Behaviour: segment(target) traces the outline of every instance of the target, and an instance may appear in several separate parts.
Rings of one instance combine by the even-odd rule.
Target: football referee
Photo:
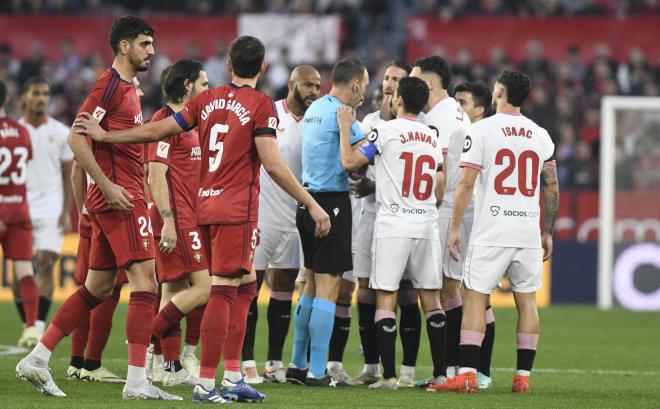
[[[369,78],[365,67],[360,61],[353,58],[345,58],[336,63],[332,72],[333,85],[329,94],[315,101],[305,113],[302,128],[302,173],[303,185],[330,216],[332,227],[327,237],[317,238],[314,234],[314,224],[306,208],[302,205],[298,206],[296,221],[301,240],[307,279],[304,291],[298,302],[294,317],[294,343],[291,364],[287,371],[287,378],[311,386],[336,386],[337,382],[325,373],[330,339],[333,329],[336,301],[343,272],[352,270],[351,240],[352,215],[347,174],[341,164],[339,148],[339,128],[337,120],[337,109],[344,104],[356,109],[363,101]],[[358,123],[354,122],[351,129],[350,141],[354,146],[365,138]],[[309,369],[307,359],[307,347],[311,343]]]

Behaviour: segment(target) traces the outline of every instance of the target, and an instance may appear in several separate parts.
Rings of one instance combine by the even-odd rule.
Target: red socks
[[[120,298],[121,286],[114,287],[112,295],[107,299],[102,302],[92,311],[89,324],[89,331],[86,354],[86,359],[91,360],[96,360],[100,361],[111,331],[114,312]]]
[[[71,335],[71,357],[84,357],[85,350],[87,342],[90,325],[90,313],[91,312],[87,311],[86,317],[82,318],[79,326],[75,329]]]
[[[45,345],[50,351],[54,350],[63,337],[68,335],[76,329],[91,310],[98,305],[101,301],[90,293],[83,285],[64,302],[57,311],[50,325],[41,339],[41,343]]]
[[[34,276],[26,276],[19,280],[19,292],[21,300],[22,300],[25,317],[25,323],[27,327],[34,326],[38,316],[39,296],[39,291]]]
[[[212,379],[215,378],[217,367],[227,339],[230,317],[231,307],[237,296],[237,287],[220,285],[212,285],[210,296],[200,327],[202,349],[200,365],[200,378]],[[245,321],[245,315],[242,320]]]
[[[174,303],[170,301],[155,317],[152,333],[153,336],[160,338],[173,327],[179,327],[179,333],[180,331],[179,324],[184,315]]]
[[[189,312],[186,316],[186,330],[185,343],[189,345],[195,345],[199,342],[200,334],[200,328],[206,306],[206,304],[198,307]]]
[[[155,293],[144,291],[131,291],[126,321],[126,335],[128,342],[128,364],[132,366],[144,367],[146,362],[146,352],[150,342],[154,319],[154,305],[157,299]]]
[[[160,340],[164,361],[172,361],[179,360],[179,355],[181,340],[181,331],[180,324],[178,323],[169,328],[160,338]]]
[[[225,371],[240,372],[240,367],[242,348],[246,330],[247,316],[250,306],[257,292],[257,282],[253,281],[239,286],[237,290],[237,296],[231,308],[227,341],[225,345],[224,355]]]

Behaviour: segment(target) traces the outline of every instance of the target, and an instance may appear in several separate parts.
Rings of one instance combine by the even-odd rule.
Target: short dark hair
[[[530,92],[531,86],[531,81],[529,77],[521,71],[515,70],[505,70],[497,76],[496,81],[504,86],[507,92],[507,102],[516,107],[520,107]]]
[[[406,77],[399,80],[398,93],[403,102],[403,106],[405,111],[416,115],[419,114],[427,103],[429,96],[429,89],[426,83],[419,78],[413,77]]]
[[[113,23],[109,33],[109,40],[111,48],[116,55],[119,51],[119,43],[123,40],[133,40],[141,34],[152,37],[155,31],[152,26],[151,26],[143,20],[137,17],[131,16],[122,16],[115,20]]]
[[[41,76],[33,76],[28,79],[23,85],[22,92],[23,94],[27,93],[30,89],[32,85],[39,84],[45,84],[49,86],[50,88],[50,84],[49,82],[45,77]]]
[[[387,66],[386,68],[392,67],[396,67],[404,70],[409,75],[412,70],[412,65],[408,62],[404,60],[392,60]]]
[[[199,77],[200,73],[203,69],[202,65],[199,61],[190,59],[180,59],[172,65],[166,68],[161,76],[161,88],[163,92],[165,102],[181,102],[187,93],[185,87],[185,80],[189,80],[193,84]]]
[[[366,70],[365,65],[358,59],[350,57],[346,57],[338,61],[334,66],[332,70],[332,78],[333,84],[340,85],[345,85],[356,79],[361,80]]]
[[[446,60],[436,55],[420,58],[416,60],[414,66],[419,67],[421,71],[426,72],[431,72],[437,75],[441,78],[443,88],[448,89],[451,82],[452,77],[452,73],[450,65]]]
[[[3,108],[5,104],[7,95],[7,88],[4,82],[0,80],[0,108]]]
[[[241,36],[233,41],[230,46],[229,56],[234,74],[241,78],[254,78],[259,72],[263,63],[265,55],[265,47],[262,41],[255,37],[251,36]]]
[[[482,81],[472,81],[468,82],[462,83],[456,86],[454,90],[455,93],[462,92],[469,92],[472,96],[473,101],[475,106],[480,107],[484,107],[485,113],[489,110],[491,103],[490,104],[491,91],[489,87]]]

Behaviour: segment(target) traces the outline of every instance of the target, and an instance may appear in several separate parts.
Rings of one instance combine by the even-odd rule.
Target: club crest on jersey
[[[199,263],[201,262],[202,258],[202,257],[201,253],[197,252],[198,253],[195,253],[193,257],[196,262]]]
[[[106,110],[98,106],[97,106],[93,112],[92,117],[98,122],[100,122],[103,118],[106,112]]]
[[[149,240],[147,239],[143,239],[143,246],[146,251],[149,247]]]
[[[375,128],[373,128],[367,135],[367,137],[368,141],[373,143],[374,142],[378,139],[378,130]]]
[[[463,150],[464,153],[469,151],[471,149],[472,143],[471,137],[468,134],[465,138]]]
[[[169,143],[162,141],[158,143],[156,155],[159,157],[164,158],[168,158],[168,156],[170,145]]]

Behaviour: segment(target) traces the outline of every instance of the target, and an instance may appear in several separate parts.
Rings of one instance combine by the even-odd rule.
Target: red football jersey
[[[117,71],[111,68],[101,76],[78,112],[88,112],[100,123],[101,127],[107,131],[128,129],[139,125],[143,123],[141,105],[133,83],[121,79]],[[121,186],[133,195],[134,200],[144,200],[143,176],[144,150],[144,144],[111,144],[92,141],[91,144],[94,157],[106,176],[113,182]],[[91,212],[111,210],[97,185],[93,183],[90,187],[86,199],[86,207]]]
[[[147,162],[157,161],[168,165],[168,170],[166,174],[170,196],[169,201],[175,216],[175,224],[177,229],[185,229],[197,226],[196,201],[197,190],[199,186],[199,176],[201,165],[201,151],[197,131],[193,129],[164,139],[147,145]],[[155,203],[150,209],[150,215],[153,231],[156,236],[160,235],[163,222]],[[157,121],[174,114],[170,106],[165,106],[154,114],[151,121]]]
[[[198,221],[199,225],[216,224],[238,224],[258,220],[259,180],[260,164],[254,138],[263,136],[275,137],[278,120],[273,102],[269,97],[246,85],[240,87],[230,84],[206,91],[190,100],[182,111],[175,114],[175,119],[183,129],[190,129],[197,124],[202,155],[200,185],[198,193]]]
[[[0,220],[6,224],[30,221],[26,192],[27,162],[32,159],[32,149],[28,131],[15,120],[3,116],[0,120]]]

